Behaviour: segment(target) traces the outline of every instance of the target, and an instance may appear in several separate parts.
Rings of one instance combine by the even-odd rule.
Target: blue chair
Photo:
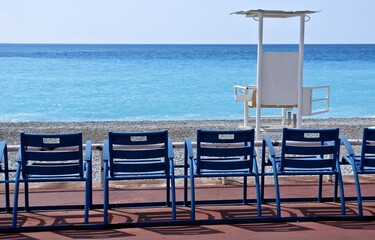
[[[258,170],[254,145],[254,129],[250,130],[218,131],[197,130],[197,142],[196,157],[194,157],[192,144],[190,139],[186,137],[185,146],[185,176],[190,166],[190,171],[189,175],[190,179],[191,201],[191,219],[195,221],[195,210],[196,206],[195,195],[195,178],[210,177],[243,177],[243,191],[242,204],[248,204],[247,193],[247,177],[254,177],[256,185],[257,213],[258,217],[261,217],[260,192]],[[186,206],[187,204],[187,183],[185,182],[185,188],[184,200]],[[225,201],[215,201],[213,202],[221,203]]]
[[[104,165],[104,224],[108,224],[108,209],[110,208],[109,199],[109,181],[146,179],[166,179],[166,206],[172,206],[172,220],[176,219],[175,187],[174,168],[173,160],[174,156],[172,140],[168,138],[168,131],[161,131],[159,132],[125,133],[117,132],[109,132],[108,139],[104,141],[103,157]],[[116,204],[116,207],[129,206],[132,204]],[[148,205],[146,206],[161,205],[157,202]],[[137,203],[131,206],[140,206],[145,203]],[[172,200],[170,195],[172,192]]]
[[[322,202],[322,181],[323,175],[334,175],[335,179],[333,200],[336,201],[337,189],[338,183],[340,187],[341,207],[341,214],[345,216],[345,204],[343,182],[339,162],[339,150],[340,146],[339,133],[339,129],[292,129],[284,128],[282,134],[281,156],[277,156],[272,143],[269,137],[264,137],[262,147],[263,147],[262,156],[262,171],[261,184],[262,188],[261,195],[264,202],[264,188],[265,166],[272,166],[274,179],[277,210],[277,216],[281,217],[279,181],[279,176],[285,175],[293,177],[299,175],[319,175],[318,202]],[[266,158],[267,147],[268,148],[270,157]]]
[[[86,142],[86,149],[85,156],[83,156],[82,133],[62,134],[40,134],[20,133],[20,145],[17,160],[18,164],[16,172],[14,198],[13,227],[17,226],[18,199],[19,193],[19,184],[24,181],[25,187],[25,209],[27,212],[31,210],[41,210],[64,209],[64,207],[70,209],[69,206],[39,206],[31,208],[29,205],[29,183],[56,182],[71,182],[81,181],[86,183],[85,192],[84,219],[84,223],[87,224],[89,217],[89,209],[92,204],[92,179],[91,150],[92,144],[90,140]]]
[[[356,187],[356,191],[358,203],[358,215],[363,216],[362,198],[360,185],[359,178],[358,174],[375,174],[375,129],[364,128],[363,133],[362,146],[360,155],[356,155],[351,145],[346,137],[341,137],[341,140],[345,146],[348,154],[342,157],[342,164],[349,164],[351,165]]]
[[[0,142],[0,173],[4,174],[4,179],[2,180],[0,180],[0,183],[4,183],[5,193],[4,191],[5,197],[5,211],[9,213],[10,211],[9,189],[9,170],[8,159],[7,146],[6,142]]]

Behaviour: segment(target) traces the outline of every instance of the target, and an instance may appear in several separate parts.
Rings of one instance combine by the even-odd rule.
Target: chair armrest
[[[85,161],[88,161],[86,162],[90,161],[91,163],[92,157],[92,142],[91,140],[87,140],[86,142],[85,157]]]
[[[271,139],[267,136],[265,136],[263,140],[263,151],[266,151],[266,148],[270,149],[269,150],[270,155],[273,159],[276,155],[275,150],[272,143]]]
[[[16,161],[20,164],[22,161],[21,146],[20,144],[17,154],[16,159]]]
[[[185,141],[185,151],[184,156],[185,168],[186,170],[189,166],[190,168],[190,174],[193,174],[195,167],[196,169],[194,158],[194,156],[192,144],[190,138],[186,138]]]
[[[344,145],[347,151],[349,156],[354,156],[355,154],[353,149],[347,138],[343,136],[340,136],[340,139],[341,141]]]
[[[175,174],[174,173],[174,163],[173,158],[169,158],[169,160],[170,174],[173,178]]]
[[[168,141],[168,159],[172,159],[173,161],[174,157],[174,150],[173,146],[172,139],[169,138]]]
[[[263,169],[265,164],[268,164],[269,160],[273,163],[271,164],[274,165],[276,155],[274,147],[271,140],[268,136],[266,136],[263,138],[262,145],[262,169]],[[269,153],[269,158],[266,158],[266,153],[268,147]]]
[[[2,163],[3,156],[4,157],[6,157],[6,151],[7,149],[6,142],[0,142],[0,163]],[[1,165],[0,167],[1,169]]]
[[[194,157],[192,144],[190,138],[186,138],[185,141],[185,149],[186,157],[190,158],[188,159],[193,159]]]
[[[109,143],[108,139],[107,139],[103,141],[103,160],[104,162],[108,162],[109,158]]]

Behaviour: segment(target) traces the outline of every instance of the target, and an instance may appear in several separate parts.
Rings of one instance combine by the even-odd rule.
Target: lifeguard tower
[[[231,14],[237,14],[252,18],[258,22],[258,38],[257,61],[257,80],[256,85],[241,85],[234,83],[234,90],[235,100],[244,102],[244,128],[248,127],[249,113],[249,108],[255,109],[255,121],[256,139],[259,140],[261,132],[266,131],[274,132],[284,127],[295,127],[300,128],[302,123],[302,116],[309,116],[329,111],[329,86],[303,87],[304,40],[305,22],[311,18],[307,15],[315,13],[315,11],[294,11],[262,10],[259,9],[235,12]],[[299,18],[300,24],[299,46],[297,52],[268,52],[263,50],[263,23],[265,18],[277,18],[282,19],[294,17]],[[281,118],[281,125],[275,126],[262,126],[261,120],[270,116],[262,116],[262,108],[281,108],[281,115],[277,118]],[[313,106],[317,104],[318,110]],[[276,119],[275,115],[270,117]]]

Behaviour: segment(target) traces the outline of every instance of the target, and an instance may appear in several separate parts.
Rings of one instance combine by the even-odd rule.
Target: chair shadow
[[[375,230],[375,222],[373,221],[336,221],[334,222],[319,222],[322,224],[326,225],[343,229],[360,230]]]
[[[318,206],[310,207],[298,207],[298,211],[299,209],[303,215],[304,216],[308,217],[323,216],[341,216],[341,210],[340,206],[335,205],[334,207],[332,204],[332,206],[326,203],[326,206],[316,207]],[[349,215],[357,215],[356,211],[350,208],[351,209],[346,208],[346,214]]]
[[[0,239],[15,240],[39,240],[36,238],[32,238],[34,237],[27,236],[21,233],[0,233]],[[1,232],[1,227],[0,230]]]
[[[58,231],[54,234],[58,234],[64,237],[66,237],[72,239],[104,239],[117,238],[134,237],[135,235],[128,233],[121,232],[116,230],[108,229],[97,229],[93,230],[70,230]]]
[[[158,221],[171,221],[172,219],[171,213],[170,211],[166,212],[159,211],[160,212],[137,213],[138,218],[137,222],[141,222]]]
[[[232,219],[251,218],[258,218],[257,211],[257,209],[253,209],[255,208],[251,209],[230,209],[222,210],[218,210],[216,211],[220,213],[222,219]],[[276,212],[273,209],[267,208],[262,207],[262,217],[272,217],[276,216]]]
[[[6,216],[1,216],[0,219],[0,233],[2,227],[7,228],[11,227],[12,226],[12,222],[13,218],[11,214],[3,214]],[[17,226],[21,226],[25,224],[27,220],[27,217],[25,216],[19,216],[17,220]],[[39,224],[41,224],[40,221]]]
[[[236,224],[231,225],[245,230],[256,232],[293,232],[302,231],[313,230],[313,229],[285,222],[277,222],[271,223],[264,222],[260,223]]]
[[[59,213],[52,212],[46,213],[48,214],[42,214],[44,213],[37,211],[39,212],[31,212],[18,214],[17,222],[17,226],[21,227],[25,225],[30,226],[37,226],[35,227],[44,226],[53,226],[66,225],[78,223],[83,224],[84,220],[83,221],[84,217],[82,214],[70,215],[64,213],[64,216],[58,215],[57,214]],[[10,223],[12,222],[11,218],[10,220],[9,219]]]
[[[166,208],[165,211],[163,210],[158,211],[154,210],[151,212],[131,213],[127,213],[123,211],[119,211],[115,214],[118,216],[125,217],[127,217],[127,222],[142,222],[163,221],[172,221],[172,217],[170,209]],[[177,220],[190,220],[191,218],[191,213],[189,210],[179,209],[177,211]],[[195,212],[203,218],[202,216],[205,216],[204,219],[211,220],[215,217],[206,212],[199,209],[198,208]]]
[[[175,236],[184,235],[192,235],[190,236],[197,235],[205,235],[223,233],[225,232],[223,232],[198,225],[188,225],[184,226],[172,226],[152,227],[147,227],[143,229],[154,232],[163,235],[177,235]]]
[[[357,220],[359,221],[347,221],[321,222],[321,223],[326,225],[343,229],[362,230],[375,230],[375,221],[363,221]],[[375,216],[375,211],[373,207],[365,207],[363,208],[364,212],[364,216]],[[358,214],[353,209],[349,209],[356,214]],[[356,209],[356,205],[352,208]]]

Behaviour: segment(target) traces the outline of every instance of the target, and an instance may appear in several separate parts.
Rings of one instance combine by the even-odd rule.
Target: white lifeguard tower
[[[260,9],[235,12],[231,14],[244,15],[258,21],[258,38],[257,61],[257,81],[256,85],[239,85],[234,82],[234,89],[235,101],[244,101],[244,128],[248,127],[249,113],[249,108],[253,108],[256,110],[255,117],[255,123],[256,139],[259,140],[261,131],[280,129],[284,126],[301,128],[302,116],[309,116],[329,111],[329,86],[303,87],[304,38],[305,24],[310,18],[307,14],[312,14],[316,11],[294,11],[262,10]],[[267,52],[263,50],[263,22],[265,18],[291,18],[293,17],[299,17],[300,23],[300,38],[298,52]],[[261,108],[281,108],[281,124],[276,127],[265,126],[261,126],[262,113]],[[312,104],[320,103],[320,107],[317,111]],[[319,93],[317,98],[313,94],[317,89]],[[292,122],[292,110],[294,113]]]

